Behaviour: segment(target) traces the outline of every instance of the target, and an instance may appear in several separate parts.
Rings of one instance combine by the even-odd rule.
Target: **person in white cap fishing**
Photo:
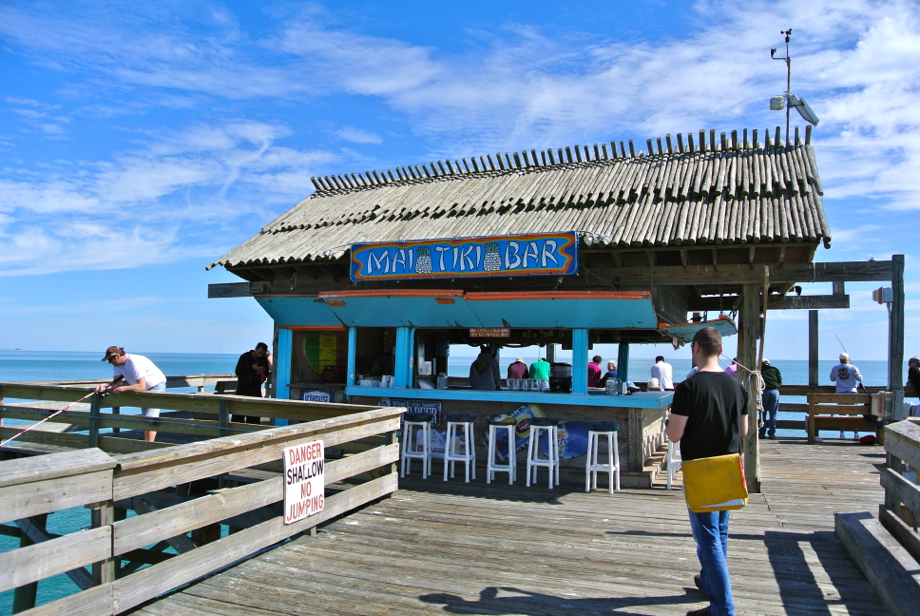
[[[96,387],[97,394],[107,390],[116,395],[129,392],[166,391],[166,378],[162,371],[150,360],[145,356],[134,354],[127,354],[123,347],[111,346],[107,348],[104,358],[100,361],[107,361],[113,366],[114,382]],[[160,409],[156,408],[141,408],[144,417],[159,417]],[[144,440],[150,442],[155,440],[157,432],[152,430],[144,430]],[[120,383],[126,381],[127,385]]]
[[[863,379],[859,370],[855,365],[851,364],[849,355],[845,352],[839,355],[840,363],[832,368],[830,375],[830,380],[836,383],[836,393],[853,394],[858,393],[857,386]],[[844,439],[844,433],[841,429],[840,437]],[[858,432],[854,432],[854,438],[858,438]]]

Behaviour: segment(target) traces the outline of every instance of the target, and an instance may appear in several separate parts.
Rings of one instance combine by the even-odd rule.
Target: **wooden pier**
[[[321,529],[316,537],[304,536],[189,587],[138,608],[132,613],[145,616],[325,614],[517,614],[535,616],[614,614],[676,615],[705,605],[705,599],[692,583],[698,564],[681,491],[652,488],[585,494],[583,484],[565,484],[553,491],[496,481],[487,486],[482,477],[468,485],[457,479],[444,484],[437,472],[430,479],[405,478],[394,495]],[[888,614],[834,532],[834,512],[876,511],[884,496],[877,468],[885,462],[884,449],[828,439],[822,445],[808,445],[803,438],[762,442],[763,493],[753,495],[748,507],[732,515],[730,565],[738,614]]]

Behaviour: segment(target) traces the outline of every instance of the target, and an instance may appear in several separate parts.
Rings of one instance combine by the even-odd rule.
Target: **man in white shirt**
[[[651,366],[651,377],[658,379],[661,388],[666,391],[672,390],[674,389],[673,378],[673,370],[671,365],[665,362],[663,356],[657,356],[655,365]]]
[[[165,391],[166,387],[166,376],[146,356],[126,353],[122,347],[109,346],[102,361],[107,361],[113,366],[114,378],[112,383],[98,386],[96,390],[98,394],[108,390],[116,395],[128,392]],[[141,408],[144,417],[159,417],[160,409],[156,408]],[[156,438],[157,431],[144,431],[144,440],[152,443]],[[128,384],[115,385],[125,380]]]

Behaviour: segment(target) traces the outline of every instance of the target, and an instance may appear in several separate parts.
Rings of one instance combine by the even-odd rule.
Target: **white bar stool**
[[[535,418],[530,421],[530,431],[528,443],[527,466],[527,475],[526,486],[530,488],[532,471],[533,482],[536,483],[537,477],[537,471],[539,467],[546,467],[549,472],[548,488],[552,489],[554,484],[559,485],[559,461],[558,430],[559,418],[542,418]],[[541,432],[545,432],[548,440],[548,457],[544,458],[540,457],[539,438]]]
[[[451,414],[446,417],[447,426],[444,459],[444,481],[448,481],[448,464],[450,468],[450,478],[454,477],[456,462],[463,462],[465,466],[465,481],[469,484],[472,465],[472,478],[476,480],[476,455],[473,425],[475,414]],[[458,427],[463,435],[464,453],[455,452],[455,442],[458,431]]]
[[[618,447],[618,427],[616,423],[593,421],[587,423],[588,435],[588,443],[586,469],[586,493],[597,488],[597,479],[598,473],[609,473],[608,485],[610,494],[614,494],[614,489],[620,491],[620,467]],[[601,436],[605,436],[607,441],[607,461],[599,464],[599,440]]]
[[[433,418],[431,414],[408,414],[403,415],[403,440],[401,444],[401,471],[400,476],[404,477],[411,472],[411,459],[420,459],[423,463],[422,476],[424,480],[431,472],[431,423]],[[422,438],[422,444],[421,451],[416,451],[416,441],[420,430]]]
[[[516,479],[516,468],[517,464],[515,442],[515,433],[517,425],[513,418],[506,417],[500,419],[496,416],[488,416],[487,421],[489,429],[487,463],[487,485],[493,479],[495,472],[508,472],[509,485],[513,484]],[[507,432],[508,454],[505,464],[496,461],[496,455],[501,455],[498,449],[499,432],[503,430]]]

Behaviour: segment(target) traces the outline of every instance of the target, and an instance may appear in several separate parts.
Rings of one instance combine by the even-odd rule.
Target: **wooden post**
[[[14,589],[13,604],[11,613],[14,614],[25,611],[34,607],[37,595],[38,583],[37,581],[18,588]],[[44,531],[47,519],[47,514],[41,514],[30,518],[31,523]],[[25,531],[20,533],[20,548],[26,547],[35,544]]]
[[[817,387],[819,383],[819,319],[817,310],[810,310],[808,326],[809,354],[808,383],[810,387]]]
[[[740,364],[752,370],[756,369],[757,340],[760,334],[761,286],[754,284],[747,284],[743,286],[741,307],[737,357]],[[745,472],[748,490],[753,493],[760,493],[759,468],[759,443],[758,438],[757,391],[748,391],[748,433],[744,441],[743,451]]]
[[[230,420],[228,400],[221,400],[218,402],[219,418],[219,436],[226,436],[230,434],[229,426]]]
[[[115,415],[120,415],[120,407],[112,407],[112,414]],[[120,434],[120,428],[118,427],[113,427],[112,430],[113,434]]]
[[[618,355],[617,378],[622,382],[626,382],[628,379],[629,346],[630,344],[621,342],[618,346]]]
[[[116,560],[110,553],[109,557],[102,561],[93,564],[92,569],[93,585],[100,585],[115,581],[116,577]],[[92,528],[99,528],[112,525],[115,520],[115,514],[113,502],[112,500],[101,502],[96,504],[91,512]]]
[[[99,394],[95,394],[91,397],[90,420],[88,443],[88,448],[93,448],[98,447],[99,437],[100,409],[100,402],[101,398]]]
[[[904,281],[904,255],[892,255],[892,286],[893,296],[890,309],[889,336],[889,389],[892,393],[891,401],[892,407],[892,419],[896,421],[905,419],[904,398],[904,381],[903,370],[905,317],[904,312],[905,304]]]

